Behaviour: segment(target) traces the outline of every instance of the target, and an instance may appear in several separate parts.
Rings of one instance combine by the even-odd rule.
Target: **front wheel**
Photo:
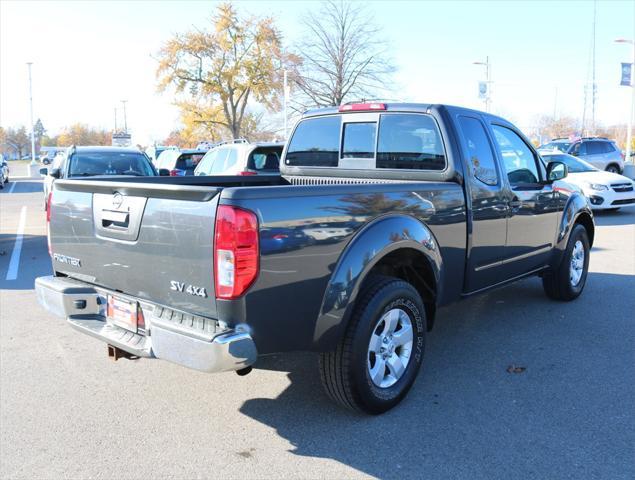
[[[423,358],[425,342],[426,318],[423,303],[417,291],[409,283],[393,277],[373,277],[360,293],[352,316],[344,336],[334,352],[321,353],[320,358],[320,369],[322,382],[328,395],[336,402],[347,408],[371,414],[380,414],[394,407],[405,397],[415,380]]]
[[[606,167],[606,171],[612,173],[620,174],[621,173],[619,168],[618,166],[614,164],[611,164]]]
[[[567,247],[563,255],[560,265],[543,276],[543,287],[547,295],[554,300],[571,301],[578,297],[582,292],[585,285],[588,272],[590,246],[586,229],[581,224],[576,224],[571,232]]]

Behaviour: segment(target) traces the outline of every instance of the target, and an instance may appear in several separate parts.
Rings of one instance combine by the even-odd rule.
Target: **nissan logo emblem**
[[[112,199],[112,203],[113,207],[117,209],[120,208],[123,203],[124,199],[123,195],[118,192],[115,192]]]

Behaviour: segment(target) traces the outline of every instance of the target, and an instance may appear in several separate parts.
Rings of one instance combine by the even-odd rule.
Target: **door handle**
[[[102,227],[107,228],[111,227],[128,228],[129,224],[129,212],[124,212],[108,210],[102,210]]]

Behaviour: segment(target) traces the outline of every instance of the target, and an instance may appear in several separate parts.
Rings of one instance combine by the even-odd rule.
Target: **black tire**
[[[405,397],[415,380],[423,359],[425,345],[426,317],[423,303],[417,291],[409,283],[393,277],[374,277],[367,282],[360,293],[346,332],[334,352],[327,352],[320,355],[320,372],[323,385],[330,398],[346,408],[370,414],[378,414],[386,412],[395,406]],[[381,318],[387,312],[396,309],[405,312],[412,326],[412,346],[409,359],[403,373],[393,385],[385,387],[378,387],[369,376],[369,344]]]
[[[576,224],[571,232],[567,247],[558,266],[543,276],[543,288],[548,297],[555,300],[566,301],[570,301],[576,299],[583,291],[587,278],[590,253],[590,247],[586,229],[581,224]],[[582,274],[577,284],[573,285],[570,276],[570,269],[573,252],[575,245],[579,240],[582,244],[584,255]]]
[[[618,174],[621,174],[621,171],[618,165],[614,164],[610,164],[606,167],[605,171]]]

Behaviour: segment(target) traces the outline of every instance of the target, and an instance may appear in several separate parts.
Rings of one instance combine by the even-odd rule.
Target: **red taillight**
[[[241,171],[243,172],[239,172],[238,175],[243,176],[253,176],[258,174],[256,172],[246,171]]]
[[[183,170],[177,169],[173,169],[171,170],[170,171],[170,176],[184,176],[185,172]]]
[[[137,326],[138,330],[143,330],[145,333],[145,320],[142,308],[138,305],[137,312]]]
[[[48,251],[50,256],[52,256],[51,242],[50,237],[50,224],[51,212],[51,208],[52,190],[48,195],[46,207],[46,211],[47,233],[47,237]]]
[[[358,103],[356,104],[349,104],[341,105],[339,109],[340,112],[357,111],[367,111],[382,110],[386,110],[386,105],[383,103]]]
[[[47,223],[50,222],[51,212],[51,206],[52,192],[49,192],[47,200],[46,209],[46,219]]]
[[[249,287],[257,277],[259,268],[259,252],[258,221],[256,216],[253,212],[226,205],[220,205],[217,210],[215,226],[214,257],[214,269],[216,297],[222,299],[232,299],[241,296]]]

